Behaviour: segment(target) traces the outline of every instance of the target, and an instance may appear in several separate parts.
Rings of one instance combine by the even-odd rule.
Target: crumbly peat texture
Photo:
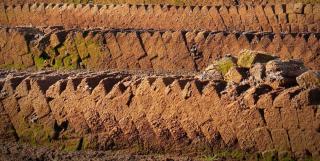
[[[319,0],[167,0],[160,1],[151,0],[0,0],[0,161],[41,160],[183,160],[273,160],[320,160],[320,5]]]
[[[266,82],[260,82],[256,85],[240,84],[229,85],[223,80],[199,80],[192,74],[176,75],[136,72],[58,72],[53,71],[32,73],[28,72],[9,72],[3,71],[1,81],[1,128],[0,135],[2,139],[20,140],[35,145],[44,145],[69,151],[84,149],[114,150],[139,148],[144,151],[151,152],[158,152],[185,153],[192,152],[196,153],[211,152],[217,149],[233,149],[256,153],[266,153],[274,150],[280,154],[287,153],[294,157],[299,158],[309,157],[318,158],[320,146],[319,121],[320,88],[305,88],[294,84],[288,87],[273,88]]]
[[[277,33],[284,32],[288,33],[311,32],[320,32],[319,24],[320,22],[320,6],[318,3],[314,4],[303,4],[299,12],[297,8],[297,4],[292,3],[286,4],[248,5],[233,5],[229,6],[225,5],[205,6],[185,6],[163,5],[132,5],[128,4],[112,5],[82,4],[66,3],[60,4],[32,3],[34,4],[14,5],[0,5],[0,26],[63,26],[67,28],[97,28],[140,29],[174,30],[235,31],[245,31],[249,32],[254,31],[273,32]]]
[[[0,53],[0,64],[1,68],[14,69],[22,69],[33,68],[42,69],[47,68],[64,69],[138,69],[160,71],[199,71],[205,69],[211,62],[229,54],[236,56],[242,53],[244,49],[255,50],[261,52],[273,53],[277,56],[283,59],[301,59],[308,68],[315,69],[320,69],[319,40],[319,33],[313,33],[287,34],[263,33],[234,33],[209,31],[205,32],[190,31],[186,32],[182,31],[133,30],[107,30],[99,29],[85,30],[77,29],[67,30],[60,27],[38,28],[24,28],[0,28],[0,44],[1,48]]]

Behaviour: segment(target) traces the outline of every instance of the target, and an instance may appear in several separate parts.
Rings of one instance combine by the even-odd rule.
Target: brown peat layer
[[[6,142],[13,141],[25,142],[34,145],[66,151],[85,150],[89,149],[94,150],[114,151],[126,149],[133,154],[175,154],[179,156],[183,154],[192,154],[198,156],[214,155],[219,158],[222,150],[224,155],[231,154],[247,159],[254,157],[254,159],[271,158],[279,159],[288,158],[296,159],[301,158],[319,158],[320,140],[320,119],[319,115],[320,95],[320,71],[308,70],[301,61],[291,60],[281,60],[258,52],[246,50],[241,53],[239,58],[228,56],[216,61],[213,66],[200,73],[160,73],[140,71],[103,71],[99,72],[87,71],[53,71],[31,72],[2,71],[0,84],[1,90],[1,125],[0,137]],[[223,75],[211,77],[209,76],[221,71]]]
[[[51,68],[58,69],[89,69],[93,70],[114,69],[127,70],[125,69],[173,72],[185,71],[186,72],[191,72],[203,70],[215,60],[226,55],[231,55],[238,56],[241,50],[248,49],[267,52],[276,55],[283,59],[301,59],[310,69],[320,69],[320,33],[300,33],[296,34],[249,32],[235,32],[191,31],[172,31],[150,30],[124,30],[90,29],[86,30],[76,29],[71,29],[67,30],[61,27],[36,28],[24,27],[14,27],[12,28],[0,28],[0,67],[8,69],[26,69],[30,68],[37,69]]]
[[[49,160],[73,160],[77,161],[96,160],[196,160],[213,161],[236,160],[281,161],[320,160],[320,0],[166,0],[162,1],[150,0],[0,0],[0,161]]]
[[[125,4],[123,3],[134,4],[142,5],[149,4],[158,4],[179,5],[187,5],[191,6],[200,5],[229,5],[250,4],[278,4],[297,3],[312,4],[316,4],[320,3],[320,1],[318,0],[1,0],[0,4],[11,5],[18,5],[30,3],[73,3],[80,4],[78,3],[87,4],[85,3],[94,4]]]
[[[313,4],[291,3],[285,4],[251,5],[225,5],[203,6],[185,6],[163,5],[139,5],[121,4],[117,5],[111,4],[107,5],[63,3],[58,4],[34,3],[35,4],[11,5],[0,5],[0,25],[5,26],[63,26],[67,28],[72,28],[76,27],[83,28],[95,28],[99,27],[111,29],[113,28],[122,29],[145,29],[168,30],[198,30],[221,31],[252,31],[297,33],[302,32],[320,32],[319,23],[320,25],[320,7],[319,3]]]

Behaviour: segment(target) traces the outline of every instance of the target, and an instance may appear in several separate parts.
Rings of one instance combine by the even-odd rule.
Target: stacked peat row
[[[213,151],[217,149],[239,149],[252,152],[262,152],[266,155],[274,155],[278,153],[279,157],[290,157],[294,158],[307,157],[319,158],[320,142],[320,135],[319,131],[320,123],[319,103],[320,97],[320,71],[307,71],[303,64],[292,61],[271,60],[271,56],[253,52],[248,52],[239,57],[237,69],[241,68],[250,71],[259,63],[267,69],[253,71],[238,83],[228,79],[212,80],[199,80],[193,75],[188,76],[111,73],[107,72],[97,73],[57,73],[53,72],[45,73],[12,73],[0,81],[1,92],[0,107],[1,111],[0,134],[1,138],[24,141],[38,145],[42,144],[53,147],[67,150],[92,149],[110,150],[140,147],[140,151],[169,152],[196,152]],[[283,81],[279,79],[270,79],[277,75],[284,80],[293,79],[296,83],[274,86],[274,82]],[[258,83],[254,78],[260,73],[266,73],[261,78],[260,82],[254,86],[251,81]],[[227,73],[232,72],[233,68],[228,68]],[[248,56],[253,59],[244,60]],[[244,67],[250,64],[250,68]],[[287,75],[293,72],[295,75]]]
[[[316,4],[296,4],[254,5],[227,6],[223,5],[219,6],[184,6],[162,5],[135,5],[123,4],[119,5],[65,4],[56,4],[34,3],[36,4],[13,5],[5,6],[1,4],[0,13],[0,25],[5,26],[54,26],[58,25],[68,28],[78,27],[83,28],[93,28],[97,27],[110,28],[122,28],[170,30],[198,30],[221,31],[253,31],[276,32],[320,32],[320,5]]]
[[[19,69],[34,68],[77,69],[81,68],[90,69],[141,69],[159,71],[198,71],[203,69],[207,66],[214,60],[228,54],[236,55],[243,49],[248,49],[276,53],[280,58],[287,59],[301,59],[309,68],[316,69],[320,69],[319,43],[319,34],[310,33],[292,34],[256,33],[239,33],[217,32],[202,32],[190,31],[190,32],[178,31],[132,30],[66,30],[59,28],[0,28],[0,35],[2,41],[0,41],[0,64],[2,68],[14,68]]]
[[[160,4],[181,5],[194,5],[192,6],[199,5],[229,5],[250,4],[277,4],[298,3],[310,3],[315,4],[320,3],[320,1],[318,0],[194,0],[190,1],[186,0],[163,0],[159,1],[151,0],[2,0],[0,4],[2,3],[8,5],[12,5],[21,4],[42,2],[43,3],[88,3],[109,4],[122,4],[126,3],[133,4]]]

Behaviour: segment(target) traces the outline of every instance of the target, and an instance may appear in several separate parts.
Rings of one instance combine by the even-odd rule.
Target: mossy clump
[[[60,148],[64,151],[69,152],[78,151],[76,150],[81,150],[83,143],[83,138],[74,138],[76,139],[71,139],[63,140],[63,142]]]
[[[253,64],[258,63],[265,63],[276,58],[276,57],[273,56],[267,53],[263,52],[247,50],[242,50],[240,53],[240,55],[237,64],[241,67],[248,68],[252,67]]]
[[[59,54],[59,55],[56,56],[54,60],[53,67],[57,69],[65,68],[66,69],[77,69],[79,64],[79,58],[80,58],[78,54],[77,48],[74,42],[73,36],[72,34],[68,34],[66,39],[64,43],[56,49]]]
[[[252,158],[251,157],[252,154],[248,154],[244,152],[235,150],[225,150],[227,151],[222,151],[218,152],[213,155],[203,157],[203,160],[206,161],[211,161],[225,159],[230,160],[228,159],[237,160],[243,160],[248,158]]]
[[[43,145],[48,144],[51,142],[52,138],[52,134],[54,133],[54,129],[49,127],[37,124],[31,124],[29,128],[23,130],[18,133],[19,138],[23,138],[21,139],[30,142],[30,144],[35,146],[39,145]]]
[[[79,66],[78,61],[79,63],[79,56],[77,55],[67,55],[63,60],[64,68],[69,69],[77,69]]]
[[[92,33],[94,32],[89,32],[86,38],[85,37],[85,48],[83,48],[84,45],[81,43],[76,43],[81,45],[80,46],[80,49],[78,45],[77,45],[78,49],[82,64],[84,67],[93,68],[98,68],[102,66],[105,62],[105,60],[106,58],[111,56],[111,54],[107,52],[103,46],[104,46],[103,41],[103,35],[98,33],[98,34]],[[82,55],[79,49],[81,50],[83,54]]]
[[[86,44],[86,41],[81,32],[76,32],[78,33],[75,33],[74,41],[77,48],[78,53],[81,59],[84,59],[88,57],[89,55]]]
[[[224,75],[230,70],[228,69],[232,69],[231,68],[236,66],[236,58],[229,56],[231,57],[227,56],[229,57],[225,57],[219,60],[214,63],[215,68]]]
[[[49,61],[49,59],[39,56],[34,56],[34,60],[36,68],[38,69],[42,69],[48,65]]]

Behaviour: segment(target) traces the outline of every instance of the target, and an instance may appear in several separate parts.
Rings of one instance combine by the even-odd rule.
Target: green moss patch
[[[276,57],[270,55],[270,54],[263,52],[254,51],[248,50],[242,50],[240,53],[240,55],[237,63],[240,67],[249,68],[254,64],[257,63],[266,63],[271,60],[275,59]]]
[[[224,75],[228,72],[231,67],[235,67],[236,65],[236,59],[232,57],[225,57],[215,62],[214,65],[218,71],[222,73]]]

